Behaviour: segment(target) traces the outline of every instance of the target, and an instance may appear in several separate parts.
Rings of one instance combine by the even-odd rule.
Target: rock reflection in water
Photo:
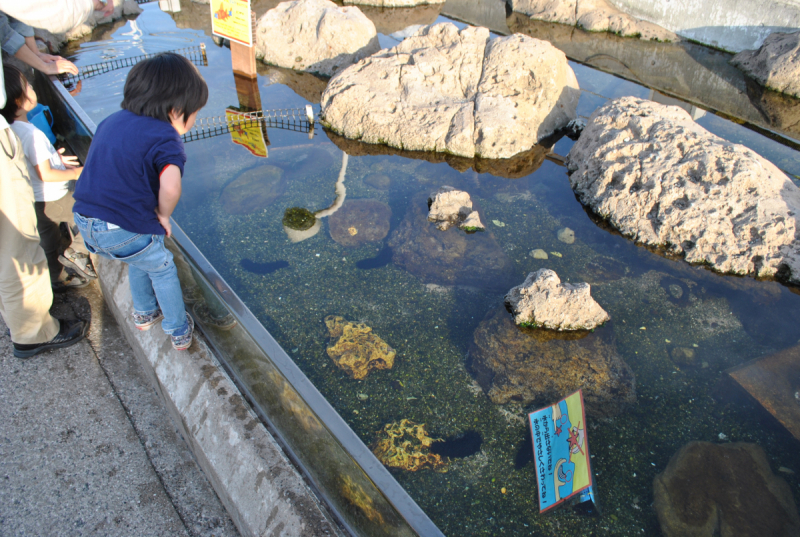
[[[411,7],[399,7],[395,8],[370,5],[359,5],[358,9],[369,19],[373,22],[379,34],[388,35],[400,32],[410,27],[433,24],[436,20],[442,8],[442,3],[430,5],[422,5]],[[345,4],[361,4],[361,2],[346,1]],[[376,3],[381,0],[372,0]]]
[[[525,177],[535,172],[543,163],[555,140],[548,140],[546,145],[539,144],[534,146],[529,150],[517,154],[510,158],[500,159],[467,158],[441,153],[422,151],[408,151],[394,148],[380,144],[369,144],[345,138],[326,129],[326,135],[338,148],[352,156],[393,155],[435,163],[445,162],[458,172],[465,172],[471,168],[478,173],[487,173],[495,176],[513,179]]]
[[[249,214],[263,209],[270,205],[284,192],[286,184],[283,175],[283,170],[275,166],[265,164],[245,171],[225,187],[220,196],[220,201],[228,214],[235,215]]]
[[[577,390],[582,389],[588,415],[606,417],[617,415],[627,406],[636,400],[634,374],[630,367],[621,359],[611,338],[611,326],[606,326],[594,332],[560,332],[519,328],[513,322],[510,315],[502,307],[489,312],[475,331],[469,353],[469,367],[492,402],[496,404],[517,403],[523,406],[539,406],[549,404]]]

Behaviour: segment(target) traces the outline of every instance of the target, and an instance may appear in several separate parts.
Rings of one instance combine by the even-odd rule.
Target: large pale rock
[[[790,487],[783,479],[772,473],[769,462],[762,448],[752,443],[734,443],[721,445],[704,442],[690,442],[678,451],[670,460],[665,470],[654,478],[654,504],[663,534],[667,537],[721,537],[774,535],[795,536],[800,535],[800,518]]]
[[[467,192],[461,191],[445,185],[432,195],[428,200],[429,209],[428,220],[436,223],[438,229],[444,231],[455,225],[463,229],[475,230],[484,229],[477,212],[473,210],[473,206],[470,196]]]
[[[800,98],[800,32],[788,33],[775,32],[769,35],[758,50],[746,50],[739,53],[729,61],[764,86],[773,90]]]
[[[556,272],[549,269],[540,269],[538,272],[530,272],[524,283],[511,289],[505,297],[506,306],[512,313],[517,324],[556,330],[590,330],[610,320],[609,314],[591,297],[589,284],[585,283],[572,284],[562,283]]]
[[[516,403],[524,407],[538,407],[550,404],[582,388],[588,416],[614,417],[636,400],[634,373],[618,354],[611,330],[601,330],[594,332],[563,332],[517,327],[504,309],[500,307],[489,312],[476,329],[469,350],[468,367],[491,401],[496,404]]]
[[[567,162],[572,186],[582,202],[624,234],[644,244],[666,248],[671,254],[684,254],[687,262],[707,264],[719,272],[774,277],[800,283],[800,190],[775,166],[749,149],[723,140],[699,127],[684,110],[626,96],[596,109],[583,133],[568,155]]]
[[[267,12],[258,20],[255,38],[255,53],[257,58],[268,64],[330,76],[342,69],[380,50],[375,25],[355,7],[341,7],[327,0],[296,0],[282,3]]]
[[[512,11],[525,14],[534,19],[574,26],[595,32],[608,32],[627,37],[638,37],[645,40],[664,41],[676,41],[680,39],[672,32],[655,24],[639,19],[621,11],[605,0],[510,0]]]
[[[334,131],[348,138],[410,150],[438,151],[466,157],[506,158],[527,150],[574,118],[579,94],[577,81],[563,54],[548,43],[520,35],[490,39],[489,29],[471,26],[460,31],[451,22],[424,27],[392,49],[382,51],[337,74],[331,81],[322,97],[321,114],[325,123]]]

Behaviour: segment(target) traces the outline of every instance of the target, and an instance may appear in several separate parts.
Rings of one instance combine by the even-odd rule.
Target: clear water
[[[343,153],[319,127],[315,136],[270,128],[268,159],[255,158],[226,135],[185,144],[188,157],[183,197],[173,217],[295,361],[368,446],[385,424],[407,418],[425,425],[434,438],[452,438],[474,430],[482,439],[479,452],[450,460],[447,473],[396,471],[395,476],[446,535],[655,535],[660,531],[653,504],[653,479],[687,441],[754,442],[763,447],[774,471],[783,466],[796,473],[781,473],[800,503],[800,443],[728,377],[727,369],[799,343],[800,293],[777,283],[722,276],[656,254],[596,225],[573,196],[564,168],[549,159],[525,178],[509,179],[402,155],[349,155],[344,182],[347,201],[375,200],[391,208],[389,235],[380,241],[347,247],[331,238],[331,217],[324,219],[320,232],[303,242],[290,242],[280,222],[287,207],[321,210],[333,204]],[[587,518],[567,509],[540,516],[522,406],[491,404],[464,364],[474,333],[486,315],[501,307],[504,293],[533,270],[553,268],[564,281],[590,281],[594,298],[609,312],[613,322],[602,328],[636,376],[636,403],[612,419],[588,418],[588,435],[603,518]],[[216,47],[204,29],[177,28],[174,21],[204,21],[206,6],[183,2],[184,11],[173,18],[150,3],[141,16],[72,49],[77,65],[206,43],[209,65],[200,69],[212,88],[209,103],[199,116],[216,116],[238,103],[228,49]],[[426,195],[445,184],[468,191],[479,208],[487,232],[466,237],[468,249],[479,247],[504,263],[504,269],[486,275],[484,258],[458,258],[460,265],[434,270],[431,263],[399,264],[398,250],[425,242],[428,225],[419,219]],[[363,380],[353,380],[338,369],[327,355],[328,333],[323,319],[330,314],[365,323],[398,352],[393,370],[372,372]],[[258,82],[263,108],[298,108],[325,85],[313,77],[262,66]],[[709,112],[698,121],[711,132],[750,147],[789,172],[799,176],[797,151]],[[579,64],[572,64],[583,91],[578,112],[585,116],[608,99],[627,94],[648,98],[650,89]],[[118,108],[127,68],[85,81],[76,99],[97,123]],[[271,196],[248,195],[246,214],[225,189],[248,172],[255,177],[280,176]],[[692,349],[696,358],[690,364],[672,358],[677,347]],[[557,232],[566,226],[575,231],[575,243],[559,242]],[[556,144],[553,152],[565,156],[573,143],[565,137]],[[529,253],[536,248],[551,252],[547,260],[534,259]],[[396,37],[381,36],[385,47],[397,41]],[[387,243],[393,244],[394,257],[387,257]]]

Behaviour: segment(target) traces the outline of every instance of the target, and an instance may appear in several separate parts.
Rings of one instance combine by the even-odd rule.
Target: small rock
[[[532,251],[531,250],[530,254],[532,258],[537,259],[541,259],[545,260],[548,259],[548,255],[544,250],[540,249],[536,249]]]
[[[782,466],[778,469],[779,472],[791,475],[794,475],[795,473],[794,471],[789,468]]]
[[[719,433],[718,436],[718,437],[720,441],[724,441],[728,440],[728,436],[723,433]]]
[[[470,232],[484,231],[485,227],[482,223],[480,219],[478,211],[472,211],[460,225],[459,223],[459,228],[466,232],[472,233]]]
[[[696,363],[695,351],[691,348],[683,347],[675,347],[670,352],[671,360],[678,365],[686,367],[695,365]]]
[[[554,257],[562,258],[563,256],[560,252],[552,251],[551,250],[550,255],[556,256]]]
[[[522,285],[512,288],[505,297],[506,307],[512,312],[516,324],[533,326],[556,330],[590,330],[610,320],[609,316],[591,296],[589,284],[584,283],[574,284],[568,283],[562,284],[557,274],[549,269],[542,269],[530,273]]]
[[[440,230],[444,231],[455,225],[461,225],[468,217],[472,217],[473,224],[477,218],[477,223],[482,228],[477,212],[473,211],[473,205],[469,194],[463,191],[457,190],[449,186],[443,186],[429,197],[428,202],[429,211],[428,216],[428,220],[435,223]]]
[[[558,240],[566,244],[573,244],[575,241],[575,234],[573,230],[568,227],[565,227],[557,232],[557,236]]]
[[[497,220],[492,220],[492,222],[495,226],[500,227],[505,227],[506,224],[504,222]]]

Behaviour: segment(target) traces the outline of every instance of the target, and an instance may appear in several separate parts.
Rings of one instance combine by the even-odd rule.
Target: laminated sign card
[[[529,414],[533,444],[534,460],[537,476],[540,512],[545,512],[576,496],[579,501],[594,500],[592,477],[587,438],[585,428],[585,416],[582,392],[579,390],[554,404]]]
[[[250,0],[211,0],[212,33],[216,35],[247,46],[252,46],[252,26],[250,10]]]

